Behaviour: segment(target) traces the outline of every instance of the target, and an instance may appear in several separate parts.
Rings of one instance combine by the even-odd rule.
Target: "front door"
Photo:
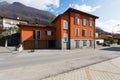
[[[36,49],[40,48],[38,47],[38,43],[41,37],[40,30],[35,30],[34,33],[35,46],[35,50]]]

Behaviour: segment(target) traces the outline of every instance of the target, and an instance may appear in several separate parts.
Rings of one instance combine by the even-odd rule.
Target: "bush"
[[[0,38],[1,40],[4,36],[5,35],[0,34]]]

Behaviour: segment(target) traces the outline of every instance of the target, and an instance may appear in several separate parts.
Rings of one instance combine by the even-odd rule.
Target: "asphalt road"
[[[84,61],[88,61],[90,62],[91,60],[91,64],[94,63],[100,62],[101,61],[106,60],[120,56],[120,47],[118,46],[116,47],[109,48],[97,49],[84,49],[80,50],[82,49],[70,50],[71,51],[67,50],[37,50],[33,53],[28,53],[27,51],[20,53],[15,54],[9,53],[1,53],[0,56],[0,70],[3,70],[8,69],[22,67],[27,66],[31,66],[35,65],[34,66],[39,64],[40,65],[60,62],[63,61],[70,61],[68,62],[75,61],[79,61],[79,64],[83,64],[83,63]],[[84,63],[86,66],[87,64],[88,63]]]

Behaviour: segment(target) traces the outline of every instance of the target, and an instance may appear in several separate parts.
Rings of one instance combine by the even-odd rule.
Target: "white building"
[[[104,43],[104,39],[100,38],[99,37],[99,33],[96,33],[96,38],[95,42],[96,44],[96,48],[98,45],[102,45]]]
[[[17,19],[5,17],[0,17],[0,29],[8,29],[12,32],[15,33],[15,30],[13,29],[18,28],[17,24],[28,24],[28,22],[24,20]]]

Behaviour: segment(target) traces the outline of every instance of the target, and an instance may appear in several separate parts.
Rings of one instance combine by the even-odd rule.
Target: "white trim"
[[[68,21],[64,20],[63,25],[64,29],[66,29],[67,31],[68,27]]]

